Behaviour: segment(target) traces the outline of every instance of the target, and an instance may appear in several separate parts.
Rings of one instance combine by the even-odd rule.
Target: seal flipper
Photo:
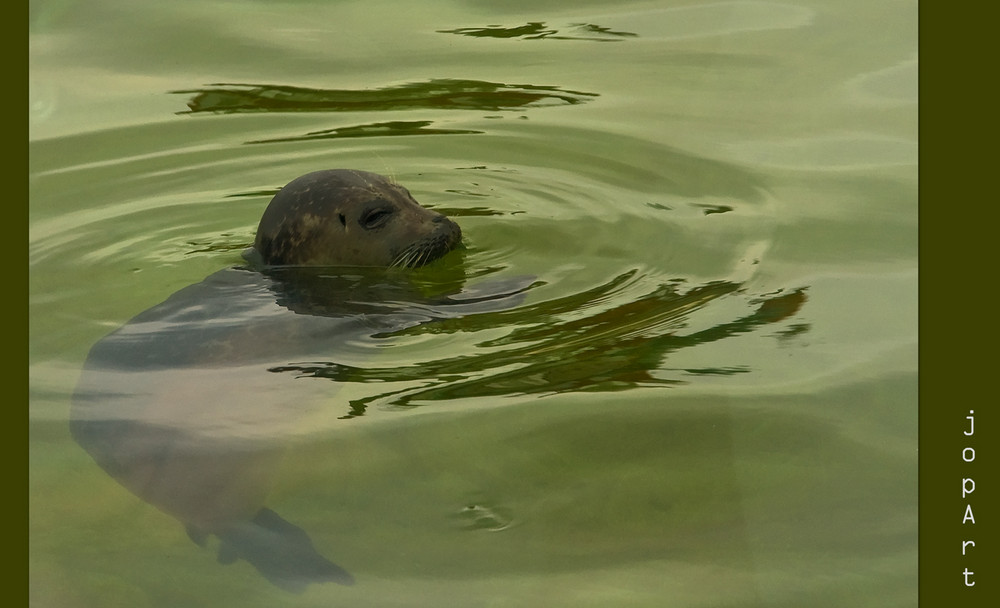
[[[279,587],[291,592],[300,593],[311,583],[332,582],[345,585],[353,585],[354,579],[350,573],[328,560],[317,552],[305,531],[281,518],[278,513],[263,507],[251,521],[234,525],[218,535],[222,541],[218,557],[220,563],[230,563],[239,558],[244,559],[269,581]]]

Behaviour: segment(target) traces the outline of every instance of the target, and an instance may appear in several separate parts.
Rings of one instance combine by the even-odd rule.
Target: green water
[[[29,152],[30,594],[35,606],[911,606],[916,604],[917,39],[915,2],[410,2],[71,2],[31,2]],[[101,469],[68,433],[71,398],[90,347],[129,319],[222,268],[236,266],[272,193],[299,174],[338,166],[389,174],[424,204],[454,217],[465,235],[464,272],[478,281],[536,278],[523,301],[499,311],[420,326],[341,352],[354,374],[294,380],[313,389],[307,414],[289,420],[266,505],[308,532],[317,550],[352,573],[356,585],[317,584],[296,596],[271,585],[245,562],[217,564],[215,541],[198,548],[176,520],[124,489]],[[417,278],[432,283],[440,277],[430,267]]]

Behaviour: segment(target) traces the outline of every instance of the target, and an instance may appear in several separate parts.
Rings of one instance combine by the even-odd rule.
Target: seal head
[[[420,206],[405,188],[380,175],[362,171],[338,169],[313,172],[291,181],[273,197],[261,218],[254,243],[257,258],[264,265],[414,267],[421,266],[440,257],[458,245],[461,240],[461,230],[457,224],[442,214]]]

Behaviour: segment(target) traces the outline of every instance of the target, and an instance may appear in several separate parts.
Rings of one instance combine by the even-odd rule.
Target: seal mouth
[[[415,268],[423,266],[441,257],[456,247],[461,242],[461,232],[456,229],[443,234],[434,235],[411,244],[403,249],[394,256],[388,268]]]

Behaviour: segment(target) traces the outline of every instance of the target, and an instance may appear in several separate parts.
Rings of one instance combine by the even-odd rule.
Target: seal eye
[[[392,214],[392,209],[381,207],[377,207],[364,212],[359,220],[360,225],[367,230],[371,230],[379,227],[385,224]]]

